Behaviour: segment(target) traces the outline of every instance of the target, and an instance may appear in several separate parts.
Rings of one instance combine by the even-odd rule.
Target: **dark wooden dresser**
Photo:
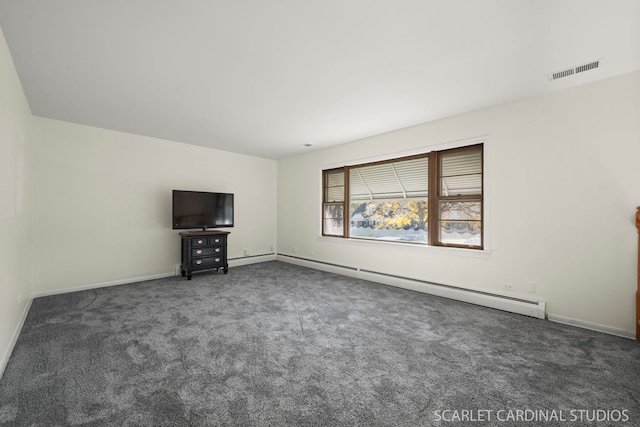
[[[222,269],[226,275],[228,271],[227,250],[227,236],[231,233],[224,231],[190,231],[188,232],[180,232],[181,240],[181,273],[183,277],[186,275],[188,280],[191,280],[193,271],[212,269],[218,270]]]

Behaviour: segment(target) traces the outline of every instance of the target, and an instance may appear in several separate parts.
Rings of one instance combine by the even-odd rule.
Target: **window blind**
[[[349,176],[350,200],[371,200],[378,199],[426,197],[428,193],[428,157],[417,158],[349,168]]]
[[[482,149],[469,149],[471,150],[456,151],[449,153],[445,153],[441,155],[440,177],[441,181],[440,194],[442,196],[477,195],[482,194]]]

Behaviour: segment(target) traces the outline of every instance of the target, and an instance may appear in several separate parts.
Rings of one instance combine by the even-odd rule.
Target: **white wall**
[[[549,315],[566,317],[628,335],[634,330],[634,294],[636,285],[637,235],[633,220],[635,209],[640,201],[640,71],[590,84],[477,111],[282,160],[278,164],[278,252],[349,266],[464,287],[504,292],[503,283],[515,286],[513,294],[545,299]],[[320,170],[327,166],[439,145],[484,135],[490,136],[486,147],[487,235],[492,253],[485,258],[460,255],[460,251],[432,250],[411,245],[366,243],[319,237],[321,191]],[[529,282],[536,282],[536,293],[529,293]]]
[[[32,116],[2,32],[0,29],[0,376],[3,371],[11,348],[30,297],[29,274],[30,248],[29,244],[30,196],[30,176],[29,169],[31,142]]]
[[[276,244],[276,161],[238,154],[36,117],[35,121],[37,137],[34,153],[33,293],[44,293],[77,286],[172,273],[180,260],[180,240],[177,231],[171,230],[171,189],[235,192],[235,227],[229,229],[229,258],[242,257],[246,248],[251,255],[270,253]]]

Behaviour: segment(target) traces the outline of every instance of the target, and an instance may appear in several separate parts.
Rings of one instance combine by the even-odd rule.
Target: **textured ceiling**
[[[640,0],[383,0],[226,0],[0,0],[0,22],[34,115],[275,159],[277,159],[516,99],[576,85],[640,69]],[[601,58],[600,68],[551,82],[547,74]]]

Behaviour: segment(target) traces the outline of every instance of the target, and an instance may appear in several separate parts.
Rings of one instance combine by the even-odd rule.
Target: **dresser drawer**
[[[202,248],[195,248],[191,249],[191,253],[192,257],[202,257],[216,255],[223,255],[224,253],[224,248],[222,247],[204,247]]]
[[[192,258],[191,267],[195,269],[202,268],[208,268],[225,265],[224,257],[220,256],[218,257],[212,257],[193,259]]]
[[[209,240],[209,245],[212,246],[218,246],[225,245],[226,240],[226,236],[216,236],[214,237],[210,237]]]
[[[189,239],[191,247],[202,247],[209,246],[209,239],[205,237],[201,237],[197,238],[193,238]]]

